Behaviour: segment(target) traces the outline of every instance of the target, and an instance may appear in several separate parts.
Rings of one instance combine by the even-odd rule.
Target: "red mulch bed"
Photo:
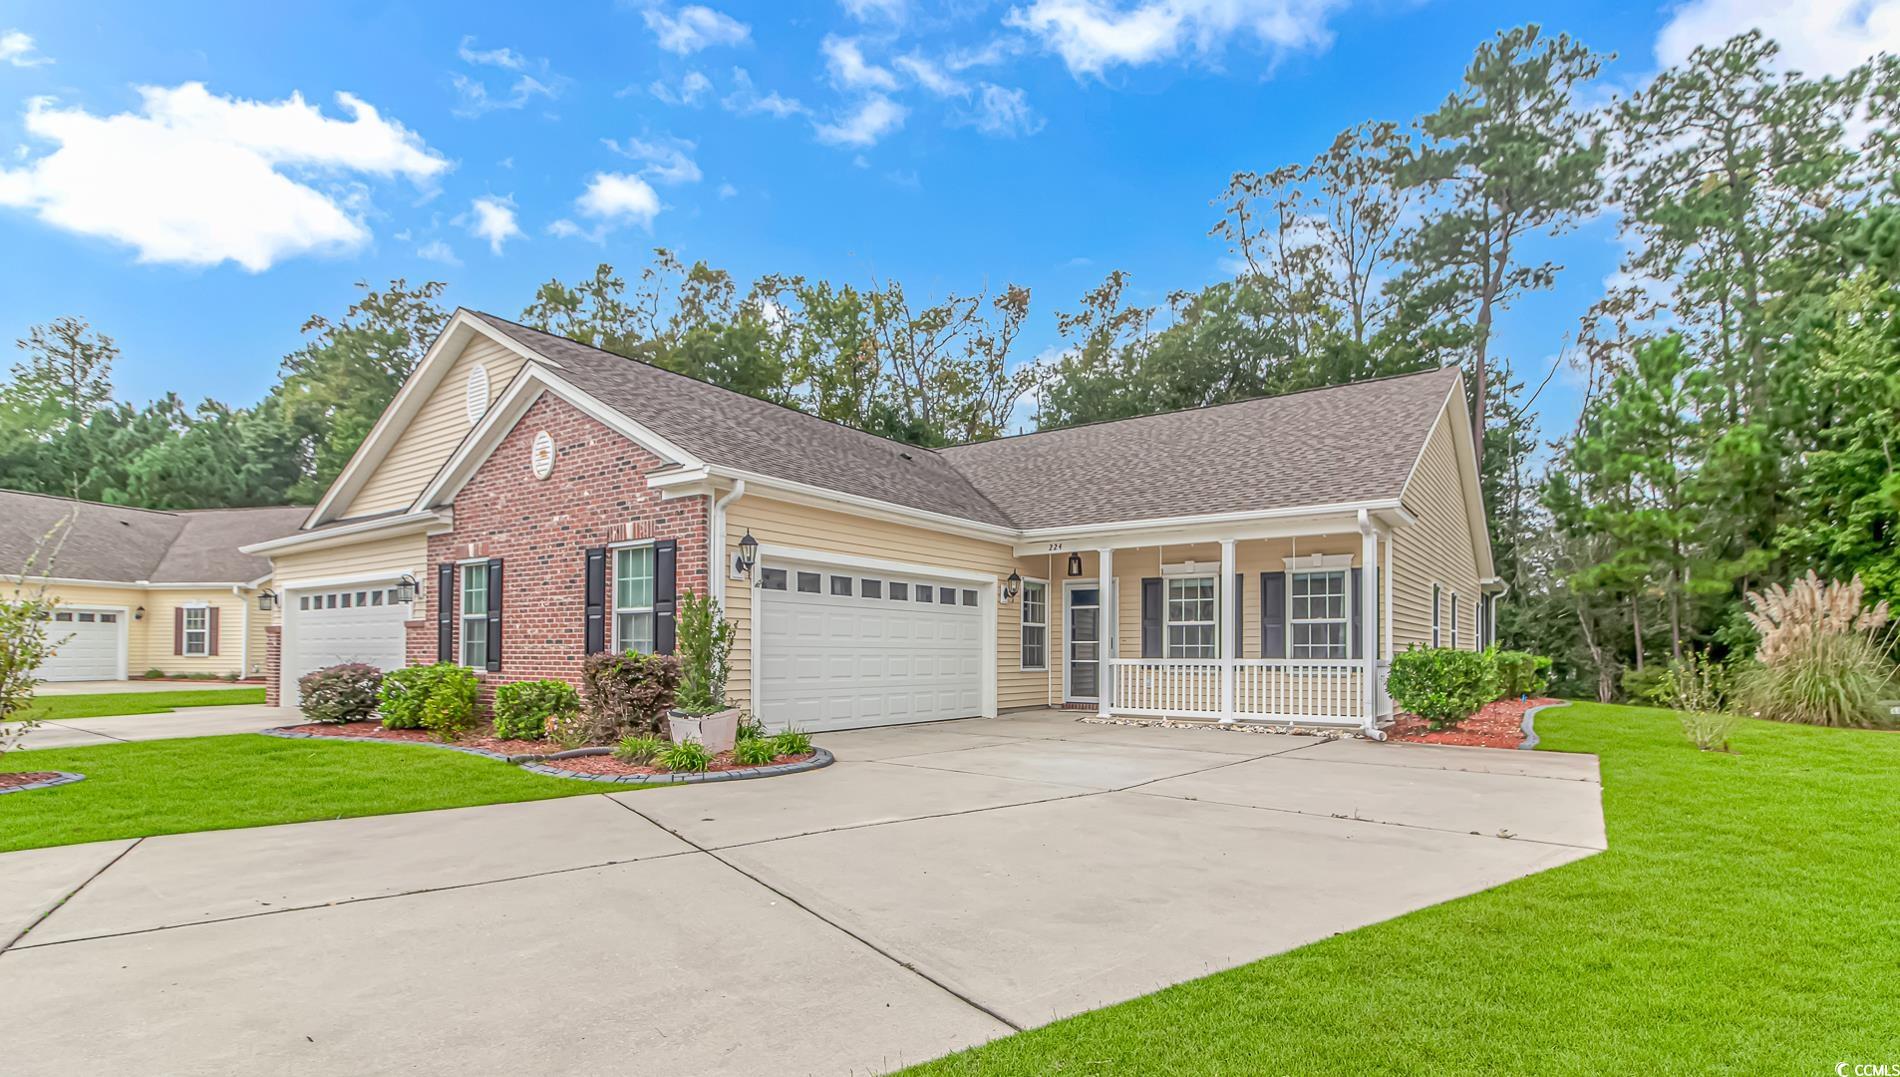
[[[1508,749],[1515,749],[1523,742],[1522,719],[1525,712],[1533,707],[1560,702],[1552,698],[1533,698],[1528,700],[1510,699],[1494,701],[1469,718],[1449,729],[1432,731],[1424,719],[1408,714],[1401,714],[1387,734],[1391,740]]]
[[[384,729],[378,721],[357,721],[338,724],[315,723],[286,727],[317,736],[364,738],[394,741],[440,743],[430,731],[419,729]],[[467,735],[452,742],[456,746],[477,748],[505,755],[540,755],[561,751],[559,747],[545,740],[498,739],[492,736],[492,727],[481,727]]]
[[[650,765],[637,765],[624,762],[607,755],[596,755],[544,761],[543,765],[584,774],[624,776],[648,776],[669,773],[662,768]],[[713,772],[742,769],[752,766],[734,762],[731,751],[726,751],[713,756],[707,770]],[[796,755],[782,755],[775,758],[773,764],[800,762],[810,759],[814,753],[808,752]]]
[[[5,772],[0,774],[0,789],[11,788],[51,779],[59,776],[57,772]]]

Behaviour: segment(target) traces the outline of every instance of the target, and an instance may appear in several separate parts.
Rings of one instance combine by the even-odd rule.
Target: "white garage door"
[[[968,584],[922,576],[847,570],[835,567],[781,563],[761,567],[759,589],[760,719],[772,727],[817,731],[971,717],[982,711],[981,595]]]
[[[124,615],[117,611],[64,607],[55,609],[48,636],[55,644],[55,652],[36,672],[45,681],[63,681],[115,679],[125,676],[121,663],[124,647]]]
[[[300,676],[313,670],[348,662],[364,662],[385,671],[405,665],[405,622],[410,616],[411,605],[398,602],[396,584],[391,582],[305,591],[289,591],[286,602],[282,664],[285,702],[297,700],[296,682]]]

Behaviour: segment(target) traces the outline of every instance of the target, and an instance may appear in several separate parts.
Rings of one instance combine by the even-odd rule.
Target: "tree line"
[[[1561,690],[1611,696],[1692,648],[1721,654],[1750,646],[1742,594],[1811,569],[1842,579],[1861,574],[1875,596],[1900,600],[1900,350],[1895,339],[1900,227],[1894,196],[1900,63],[1883,55],[1838,78],[1782,71],[1774,43],[1753,32],[1696,52],[1633,93],[1612,97],[1597,85],[1609,55],[1527,25],[1483,43],[1443,102],[1422,117],[1356,123],[1312,159],[1231,176],[1211,230],[1234,254],[1234,277],[1142,306],[1120,269],[1054,316],[1063,345],[1053,362],[1029,365],[1017,352],[1031,297],[1020,285],[920,302],[894,280],[855,284],[771,274],[748,282],[661,249],[630,280],[608,264],[587,278],[542,284],[518,317],[525,323],[902,441],[928,446],[997,437],[1025,398],[1042,429],[1460,364],[1465,367],[1498,572],[1513,589],[1498,626],[1504,643],[1552,656]],[[341,468],[448,317],[441,282],[396,282],[362,293],[340,317],[312,317],[272,392],[250,409],[164,398],[138,409],[112,399],[113,342],[73,317],[34,328],[0,401],[0,485],[166,508],[313,501]],[[1617,276],[1574,328],[1553,327],[1534,370],[1497,348],[1495,318],[1525,294],[1552,287],[1564,268],[1546,257],[1551,238],[1604,216],[1615,221],[1628,252]],[[1586,388],[1576,428],[1537,436],[1531,410],[1558,371],[1540,358],[1559,351]]]

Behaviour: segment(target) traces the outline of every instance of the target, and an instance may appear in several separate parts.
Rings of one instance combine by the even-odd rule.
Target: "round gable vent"
[[[545,431],[539,431],[533,440],[531,450],[531,465],[534,476],[538,479],[545,480],[552,474],[555,458],[555,447],[550,435]]]
[[[478,422],[486,412],[489,402],[489,379],[485,367],[479,363],[474,365],[468,374],[466,388],[466,408],[468,420],[471,424]]]

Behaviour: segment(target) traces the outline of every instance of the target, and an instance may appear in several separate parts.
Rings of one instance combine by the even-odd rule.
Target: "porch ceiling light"
[[[269,612],[276,608],[278,597],[274,591],[267,589],[259,592],[257,599],[258,608],[262,611]]]
[[[750,576],[757,560],[759,543],[747,530],[738,544],[738,549],[733,562],[735,571],[742,576]]]
[[[419,587],[418,582],[411,574],[404,574],[400,579],[397,586],[397,600],[401,603],[409,603],[415,600]]]
[[[1067,565],[1067,575],[1070,577],[1080,577],[1082,574],[1082,561],[1079,552],[1072,552],[1069,557]]]
[[[1006,580],[1002,595],[1002,600],[1005,604],[1013,600],[1020,591],[1022,580],[1018,572],[1013,571]]]

